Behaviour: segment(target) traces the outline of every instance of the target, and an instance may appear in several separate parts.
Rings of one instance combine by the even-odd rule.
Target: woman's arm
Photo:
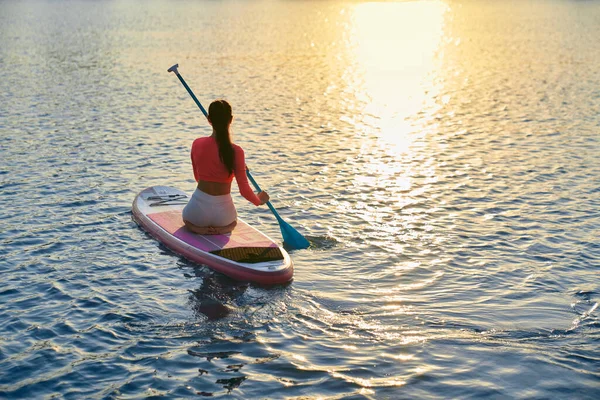
[[[195,163],[194,150],[195,146],[193,145],[197,142],[195,141],[194,141],[191,149],[190,156],[192,164],[193,171],[196,182],[198,182],[199,179]]]
[[[248,180],[246,174],[246,168],[244,151],[241,147],[237,146],[234,148],[235,152],[234,174],[238,185],[240,194],[245,198],[252,203],[257,206],[261,205],[265,203],[256,195],[249,185]]]

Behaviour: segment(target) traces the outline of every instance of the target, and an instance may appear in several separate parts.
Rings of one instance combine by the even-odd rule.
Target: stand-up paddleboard
[[[293,264],[288,253],[267,236],[238,218],[236,226],[232,233],[216,235],[202,235],[191,232],[186,228],[182,219],[182,211],[190,197],[181,190],[164,186],[154,186],[144,190],[136,196],[132,208],[134,220],[144,229],[168,248],[194,262],[203,264],[234,279],[268,285],[286,283],[293,278]]]

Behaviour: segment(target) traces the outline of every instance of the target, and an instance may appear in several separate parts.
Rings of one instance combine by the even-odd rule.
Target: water
[[[600,3],[592,1],[423,1],[419,2],[269,1],[0,1],[0,398],[173,398],[230,396],[234,398],[600,398],[600,322],[599,318],[600,146]],[[246,149],[248,164],[258,182],[268,190],[282,217],[311,240],[312,249],[293,252],[296,279],[289,286],[269,289],[234,282],[175,255],[147,236],[131,219],[131,201],[146,186],[165,184],[193,191],[189,146],[195,137],[209,134],[203,117],[174,76],[166,71],[174,62],[205,106],[214,98],[226,97],[234,107],[234,139]],[[279,239],[279,228],[267,208],[254,208],[236,195],[239,214],[271,236]]]

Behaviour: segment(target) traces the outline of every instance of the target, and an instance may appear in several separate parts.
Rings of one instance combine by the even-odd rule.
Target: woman
[[[183,210],[182,216],[186,226],[191,231],[202,234],[219,234],[231,232],[237,224],[237,213],[230,193],[232,180],[235,176],[241,195],[257,206],[264,204],[269,200],[269,195],[263,191],[256,195],[249,186],[246,174],[246,168],[244,152],[241,147],[231,142],[230,127],[233,118],[231,106],[224,100],[216,100],[209,105],[208,119],[213,128],[212,136],[197,139],[192,143],[191,158],[195,180],[197,181],[197,187],[190,200]]]

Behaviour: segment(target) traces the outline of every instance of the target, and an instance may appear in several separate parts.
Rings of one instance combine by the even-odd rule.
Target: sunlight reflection
[[[352,123],[357,134],[364,137],[360,145],[360,153],[353,161],[356,167],[353,177],[354,187],[361,192],[361,201],[350,204],[351,211],[360,218],[369,223],[376,232],[371,234],[371,244],[401,254],[404,250],[403,236],[420,237],[432,244],[437,240],[430,221],[424,220],[430,210],[424,206],[426,193],[438,180],[438,163],[435,156],[437,150],[426,137],[437,132],[439,128],[437,119],[440,103],[449,102],[449,97],[440,98],[443,88],[439,80],[441,63],[443,59],[445,24],[451,8],[441,0],[426,0],[409,2],[373,2],[357,4],[349,12],[348,48],[350,61],[344,75],[347,86],[347,122]]]
[[[384,352],[383,356],[388,356],[395,359],[402,361],[409,361],[415,358],[414,354],[398,354],[394,355],[386,354]]]
[[[435,65],[435,58],[442,36],[444,24],[444,15],[448,7],[444,2],[434,1],[375,3],[363,3],[356,6],[353,10],[352,48],[359,74],[354,83],[360,83],[364,91],[356,99],[364,103],[364,124],[375,128],[388,145],[394,145],[396,152],[406,152],[411,143],[410,133],[415,129],[407,119],[423,111],[424,106],[432,104],[439,89],[431,81],[431,72]]]
[[[359,386],[363,388],[382,387],[393,387],[404,386],[406,383],[406,381],[402,379],[392,377],[378,378],[365,378],[355,377],[333,370],[328,371],[333,377],[345,380],[346,382],[350,382]]]

